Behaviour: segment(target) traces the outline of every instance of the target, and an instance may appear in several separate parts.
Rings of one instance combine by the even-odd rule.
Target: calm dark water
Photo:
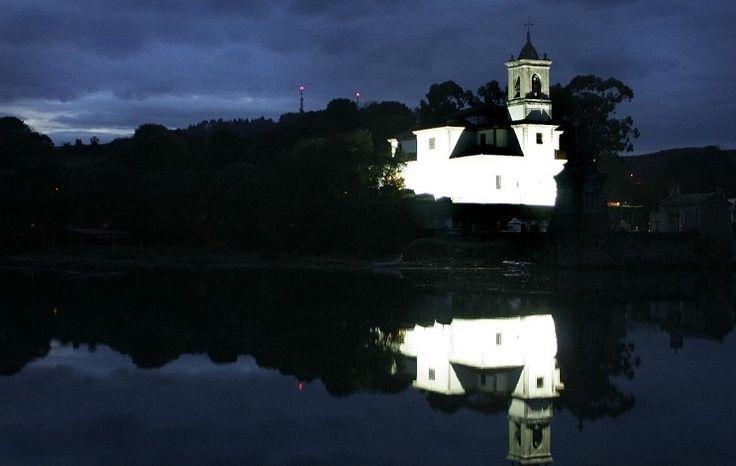
[[[569,274],[541,278],[521,270],[505,270],[485,276],[411,273],[398,276],[304,272],[256,272],[229,276],[55,275],[4,274],[0,303],[0,465],[173,464],[502,464],[552,460],[559,465],[686,464],[733,465],[732,444],[736,434],[736,338],[734,334],[734,277],[723,273]],[[563,387],[554,380],[556,367]]]

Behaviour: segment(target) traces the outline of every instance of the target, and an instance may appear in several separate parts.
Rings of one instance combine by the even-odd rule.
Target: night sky
[[[683,146],[719,145],[725,148],[736,148],[734,81],[736,58],[736,3],[732,0],[683,1],[679,0],[575,0],[512,2],[506,1],[329,0],[0,0],[0,114],[16,115],[58,143],[97,135],[103,141],[131,133],[140,123],[153,122],[180,128],[208,118],[273,117],[298,109],[298,86],[304,83],[306,110],[321,110],[332,98],[352,97],[358,89],[364,101],[397,100],[415,108],[431,84],[450,79],[471,90],[490,80],[506,81],[505,61],[522,48],[526,32],[525,23],[530,16],[532,43],[553,60],[551,81],[565,84],[578,73],[619,78],[634,89],[634,102],[621,106],[619,115],[632,115],[642,135],[635,143],[635,154]]]

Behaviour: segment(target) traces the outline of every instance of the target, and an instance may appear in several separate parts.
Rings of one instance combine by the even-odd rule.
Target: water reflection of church
[[[405,357],[404,371],[414,377],[413,386],[418,389],[462,398],[463,405],[478,409],[500,402],[507,403],[509,432],[508,459],[519,464],[543,464],[552,462],[550,446],[550,430],[552,415],[552,401],[563,388],[556,359],[557,343],[554,321],[550,315],[533,315],[520,317],[470,320],[456,319],[448,324],[435,323],[431,326],[417,326],[403,331],[399,350]]]

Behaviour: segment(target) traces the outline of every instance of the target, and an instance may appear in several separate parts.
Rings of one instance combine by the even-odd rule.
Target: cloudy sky
[[[427,0],[0,0],[0,113],[21,117],[37,130],[49,134],[57,144],[97,134],[103,141],[129,133],[142,123],[155,122],[178,128],[204,119],[265,116],[274,118],[298,108],[298,85],[305,84],[306,110],[319,109],[335,97],[351,97],[360,89],[363,101],[399,100],[414,108],[432,83],[451,79],[472,90],[493,78],[506,84],[504,61],[519,52],[525,37],[527,16],[533,18],[532,39],[537,49],[553,58],[552,81],[566,83],[578,73],[620,78],[635,90],[634,102],[621,107],[620,115],[632,115],[643,136],[635,143],[635,154],[674,147],[714,144],[727,148],[736,148],[735,102],[732,90],[736,60],[736,3],[731,0],[575,0],[541,1],[459,0],[455,2]]]

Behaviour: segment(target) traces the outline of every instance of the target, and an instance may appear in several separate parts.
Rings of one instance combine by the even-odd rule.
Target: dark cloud
[[[523,6],[510,6],[505,2],[469,1],[449,7],[446,2],[430,1],[287,0],[279,1],[202,0],[193,2],[137,0],[122,2],[110,0],[8,0],[0,4],[0,113],[13,111],[44,129],[66,134],[91,131],[85,122],[104,122],[112,128],[134,128],[139,122],[154,121],[177,126],[196,122],[185,118],[273,115],[298,107],[297,85],[307,85],[307,108],[322,108],[331,98],[352,96],[358,88],[367,100],[400,100],[414,107],[432,83],[452,79],[471,90],[490,80],[506,81],[504,61],[522,47],[528,16],[535,23],[531,34],[536,47],[553,58],[552,80],[565,83],[578,73],[617,77],[633,87],[637,98],[627,110],[644,130],[636,149],[670,147],[662,108],[676,115],[696,115],[695,121],[727,121],[736,109],[733,103],[718,100],[729,92],[731,68],[736,51],[731,24],[736,8],[729,0],[710,0],[700,3],[632,0],[536,2]],[[697,123],[690,144],[697,145],[716,139],[732,147],[734,136],[720,124]],[[110,96],[105,102],[115,108],[93,105],[99,95]],[[225,106],[223,100],[241,104]]]

